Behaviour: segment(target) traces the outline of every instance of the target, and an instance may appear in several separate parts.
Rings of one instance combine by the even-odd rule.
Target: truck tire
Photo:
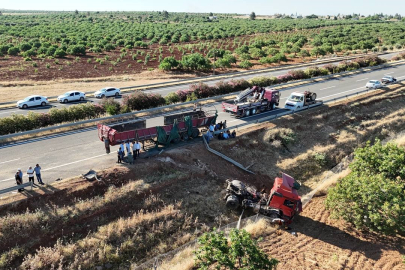
[[[186,141],[187,140],[189,139],[188,133],[186,132],[185,131],[182,135],[182,139]]]
[[[275,108],[275,103],[272,103],[271,106],[271,110],[274,110]]]
[[[197,128],[193,128],[192,133],[192,137],[194,138],[198,137],[198,136],[200,133],[199,129]]]
[[[251,113],[252,115],[257,114],[257,108],[253,108],[251,111]]]
[[[244,116],[247,116],[245,117],[250,116],[250,110],[245,110]]]
[[[317,94],[316,93],[312,93],[311,97],[311,101],[315,101],[317,97]]]
[[[179,137],[176,138],[171,141],[175,144],[179,143],[181,140],[181,138]]]
[[[233,195],[229,195],[227,198],[226,203],[226,207],[230,208],[228,209],[236,210],[239,206],[240,204],[238,199],[237,196]]]

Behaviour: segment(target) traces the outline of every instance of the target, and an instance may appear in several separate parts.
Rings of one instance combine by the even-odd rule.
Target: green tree
[[[405,163],[405,149],[390,143],[384,146],[377,140],[375,144],[371,146],[369,141],[365,147],[356,149],[354,160],[350,166],[352,172],[346,177],[340,180],[335,187],[329,190],[326,202],[327,207],[335,218],[342,218],[362,230],[369,230],[379,232],[386,234],[396,234],[405,235],[405,169],[403,164]]]
[[[7,52],[9,56],[10,55],[15,56],[19,54],[20,50],[18,47],[10,47]]]
[[[169,70],[173,69],[178,67],[179,63],[173,56],[168,56],[170,57],[165,57],[161,63],[160,62],[159,69],[168,71]]]
[[[250,20],[255,20],[256,19],[256,15],[255,12],[252,12],[249,16]]]
[[[211,69],[212,66],[210,60],[202,55],[198,53],[193,53],[195,54],[187,55],[183,56],[181,62],[180,60],[181,65],[184,69],[195,70],[207,70]]]
[[[199,249],[195,252],[196,258],[196,264],[198,268],[204,270],[211,269],[211,265],[216,265],[216,269],[228,269],[255,270],[259,269],[264,270],[274,270],[278,263],[277,259],[269,259],[267,255],[257,247],[257,242],[244,230],[233,229],[230,233],[229,238],[230,242],[228,245],[228,239],[225,237],[223,232],[213,232],[207,233],[198,239],[200,245]]]

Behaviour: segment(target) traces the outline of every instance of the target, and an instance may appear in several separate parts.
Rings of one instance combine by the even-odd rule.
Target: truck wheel
[[[228,196],[226,201],[226,205],[229,209],[236,210],[239,206],[239,201],[237,197],[238,196],[233,195],[229,195],[231,196]]]
[[[186,133],[185,131],[182,135],[183,140],[188,140],[189,138],[187,131]]]
[[[175,144],[179,143],[181,139],[179,138],[181,137],[178,137],[172,140],[174,141],[171,141]]]
[[[275,103],[272,103],[271,106],[271,110],[274,110],[275,108]]]
[[[315,101],[317,97],[317,94],[316,93],[312,93],[311,97],[311,101]]]
[[[200,133],[199,129],[197,128],[193,128],[192,133],[192,137],[194,138],[198,137],[198,136]]]
[[[253,108],[252,111],[251,115],[252,114],[253,115],[257,113],[257,109],[255,108]]]
[[[250,110],[245,110],[245,112],[244,116],[250,116]]]

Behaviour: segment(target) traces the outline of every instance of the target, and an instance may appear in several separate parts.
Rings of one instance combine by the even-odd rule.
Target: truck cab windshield
[[[302,97],[295,95],[291,95],[293,96],[290,96],[288,100],[290,101],[297,102],[302,101],[302,99],[301,101]]]

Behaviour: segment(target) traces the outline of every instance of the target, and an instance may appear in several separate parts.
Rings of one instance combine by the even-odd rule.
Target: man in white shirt
[[[34,184],[34,171],[31,166],[30,166],[27,171],[27,174],[30,182],[32,181]]]
[[[127,155],[131,150],[130,142],[128,140],[125,144],[127,152]]]
[[[141,148],[141,143],[140,145],[139,141],[136,141],[135,146],[134,144],[135,148],[134,159],[136,159],[136,157],[139,157]]]

